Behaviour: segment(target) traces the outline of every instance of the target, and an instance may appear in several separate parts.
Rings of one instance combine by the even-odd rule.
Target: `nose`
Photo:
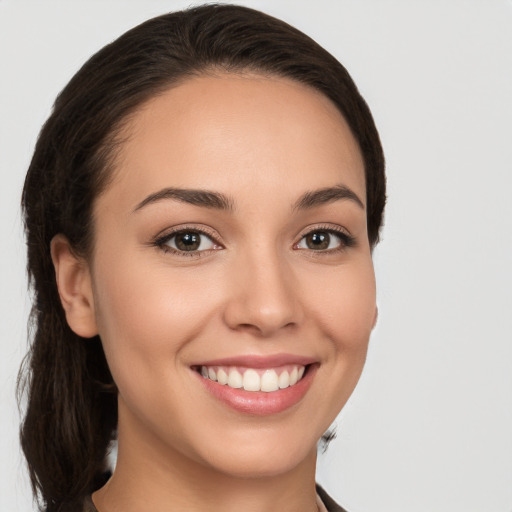
[[[230,268],[229,289],[228,299],[224,309],[224,321],[233,330],[249,332],[261,337],[269,337],[283,329],[292,329],[301,323],[303,315],[298,292],[298,284],[288,263],[276,253],[263,258],[261,254],[253,254],[239,260]]]

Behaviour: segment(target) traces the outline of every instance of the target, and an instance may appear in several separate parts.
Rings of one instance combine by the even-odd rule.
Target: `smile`
[[[305,370],[305,365],[288,365],[277,368],[248,368],[228,366],[203,366],[199,367],[202,377],[237,390],[241,388],[246,391],[255,392],[259,391],[269,393],[295,386],[303,377]]]
[[[278,354],[271,356],[239,356],[194,363],[191,368],[207,394],[231,409],[241,413],[255,415],[270,415],[283,412],[299,404],[308,392],[314,380],[320,365],[318,361],[314,358],[288,354]]]

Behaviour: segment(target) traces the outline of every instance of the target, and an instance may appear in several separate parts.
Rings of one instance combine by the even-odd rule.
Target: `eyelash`
[[[152,243],[152,244],[160,249],[165,253],[171,253],[179,256],[188,257],[203,257],[207,253],[223,248],[221,244],[218,242],[214,233],[209,231],[204,228],[199,228],[196,226],[183,226],[165,233],[165,234],[156,237]],[[172,239],[181,234],[185,234],[188,233],[193,233],[208,237],[214,245],[215,248],[198,251],[199,250],[189,251],[184,251],[176,249],[167,245]]]
[[[203,228],[199,228],[195,226],[183,226],[157,237],[153,240],[152,244],[160,249],[165,253],[170,253],[185,257],[202,257],[212,251],[220,250],[224,247],[217,240],[215,235],[211,232]],[[300,235],[299,241],[292,246],[297,250],[307,250],[317,256],[341,252],[356,245],[356,239],[340,227],[330,225],[326,226],[316,226]],[[193,233],[205,236],[214,244],[214,248],[202,250],[194,250],[188,251],[176,249],[167,245],[172,239],[181,234],[187,233]],[[339,247],[329,249],[319,250],[299,248],[298,245],[309,235],[316,233],[326,233],[330,235],[335,235],[339,240]]]
[[[335,236],[339,241],[339,246],[331,249],[319,250],[309,249],[310,253],[316,256],[319,256],[338,253],[343,251],[356,245],[356,239],[342,228],[337,226],[329,225],[320,225],[310,229],[309,227],[300,237],[300,241],[293,245],[296,250],[309,250],[307,249],[299,249],[298,245],[309,235],[317,233],[324,233]]]

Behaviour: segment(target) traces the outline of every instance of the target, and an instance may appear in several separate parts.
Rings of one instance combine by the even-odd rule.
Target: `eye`
[[[312,231],[303,236],[295,247],[297,249],[306,249],[316,251],[330,251],[340,249],[354,245],[354,238],[345,233],[332,230],[327,230],[321,229]]]
[[[210,236],[200,231],[187,229],[172,233],[165,236],[156,241],[156,244],[163,249],[179,253],[190,253],[206,251],[221,248]]]

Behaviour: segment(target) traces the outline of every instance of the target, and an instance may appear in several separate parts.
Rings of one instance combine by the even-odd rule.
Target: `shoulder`
[[[316,487],[317,492],[325,506],[328,512],[348,512],[344,509],[333,500],[322,487],[317,484]]]

